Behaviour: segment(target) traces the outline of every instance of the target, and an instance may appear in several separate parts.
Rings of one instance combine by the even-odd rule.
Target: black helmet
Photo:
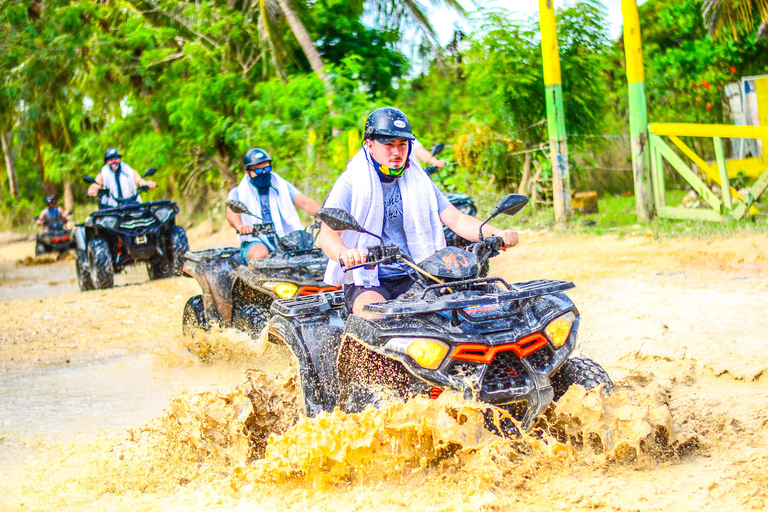
[[[267,152],[259,148],[254,148],[246,152],[244,156],[244,166],[247,170],[248,167],[272,160],[272,159]]]
[[[54,203],[57,201],[57,197],[54,195],[50,195],[46,197],[46,204]]]
[[[113,148],[108,148],[110,149],[107,149],[104,156],[104,160],[105,162],[110,159],[113,158],[121,158],[121,155],[117,149]]]
[[[404,138],[410,140],[414,140],[415,138],[411,131],[410,124],[406,116],[401,110],[391,107],[384,107],[373,111],[368,117],[366,121],[364,135],[364,140],[373,139],[383,143],[387,143],[399,138]]]

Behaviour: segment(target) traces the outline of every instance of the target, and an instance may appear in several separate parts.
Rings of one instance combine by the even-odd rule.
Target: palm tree
[[[761,22],[756,38],[768,37],[768,0],[702,0],[702,15],[709,33],[714,36],[729,32],[734,38],[751,33],[757,20]]]

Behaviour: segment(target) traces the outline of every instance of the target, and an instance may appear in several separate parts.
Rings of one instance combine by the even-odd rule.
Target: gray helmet
[[[391,107],[384,107],[373,111],[368,117],[366,121],[364,135],[364,140],[372,139],[383,143],[387,143],[399,138],[414,140],[415,138],[411,131],[411,126],[406,116],[401,110]]]
[[[57,202],[57,197],[54,195],[50,195],[46,197],[46,204],[55,203]]]
[[[113,148],[108,148],[110,149],[107,149],[104,156],[104,159],[105,163],[108,159],[115,158],[121,158],[121,155],[117,149]]]
[[[246,169],[251,166],[265,162],[272,161],[272,159],[267,152],[259,148],[255,148],[248,151],[244,156],[244,166]]]

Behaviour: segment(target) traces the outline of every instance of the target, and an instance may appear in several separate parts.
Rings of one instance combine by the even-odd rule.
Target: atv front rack
[[[433,285],[426,288],[420,298],[414,299],[403,299],[366,305],[363,310],[384,315],[403,315],[429,313],[450,310],[460,310],[474,306],[482,306],[498,304],[561,292],[576,287],[571,281],[551,280],[538,280],[509,284],[499,278],[485,278],[460,281],[456,281]],[[479,284],[488,282],[498,282],[506,287],[510,291],[498,293],[487,293],[480,295],[467,296],[464,291],[446,296],[441,296],[433,300],[426,298],[427,292],[469,284]]]
[[[289,299],[282,299],[273,301],[271,308],[274,312],[286,317],[295,317],[300,316],[313,315],[326,310],[338,307],[344,307],[344,294],[341,290],[313,295],[303,296],[299,296]]]

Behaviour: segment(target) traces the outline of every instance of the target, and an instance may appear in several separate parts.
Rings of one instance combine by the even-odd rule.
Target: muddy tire
[[[565,361],[565,362],[551,378],[551,382],[554,392],[554,401],[558,401],[566,392],[570,386],[577,384],[582,386],[588,390],[594,389],[604,383],[603,393],[610,394],[614,389],[613,383],[606,371],[597,363],[587,358],[578,358],[574,357]]]
[[[38,241],[35,246],[35,256],[40,256],[46,253],[47,253],[47,249],[45,245],[44,245]]]
[[[194,336],[195,332],[201,330],[208,331],[210,328],[205,312],[202,295],[198,295],[190,298],[185,305],[183,312],[182,323],[182,330],[184,335]]]
[[[79,287],[81,291],[86,291],[93,290],[94,288],[89,269],[87,267],[87,255],[85,251],[76,250],[75,257],[76,274]]]
[[[148,273],[150,280],[154,280],[166,278],[171,276],[171,267],[165,259],[154,263],[147,262],[147,267]]]
[[[170,269],[171,275],[178,276],[182,275],[184,263],[184,256],[189,250],[188,240],[184,228],[177,226],[173,226],[170,231],[169,240],[170,257],[171,261]]]
[[[235,315],[233,321],[233,327],[248,333],[253,339],[258,337],[271,316],[268,309],[259,305],[254,304],[242,307]]]
[[[345,412],[348,414],[353,414],[361,412],[369,405],[373,405],[377,409],[381,408],[395,401],[401,400],[394,391],[385,388],[369,387],[362,387],[353,390],[349,395],[346,403]]]
[[[89,263],[91,281],[95,289],[106,289],[114,287],[114,269],[111,254],[107,242],[102,239],[96,238],[89,241],[87,245],[87,255]]]

